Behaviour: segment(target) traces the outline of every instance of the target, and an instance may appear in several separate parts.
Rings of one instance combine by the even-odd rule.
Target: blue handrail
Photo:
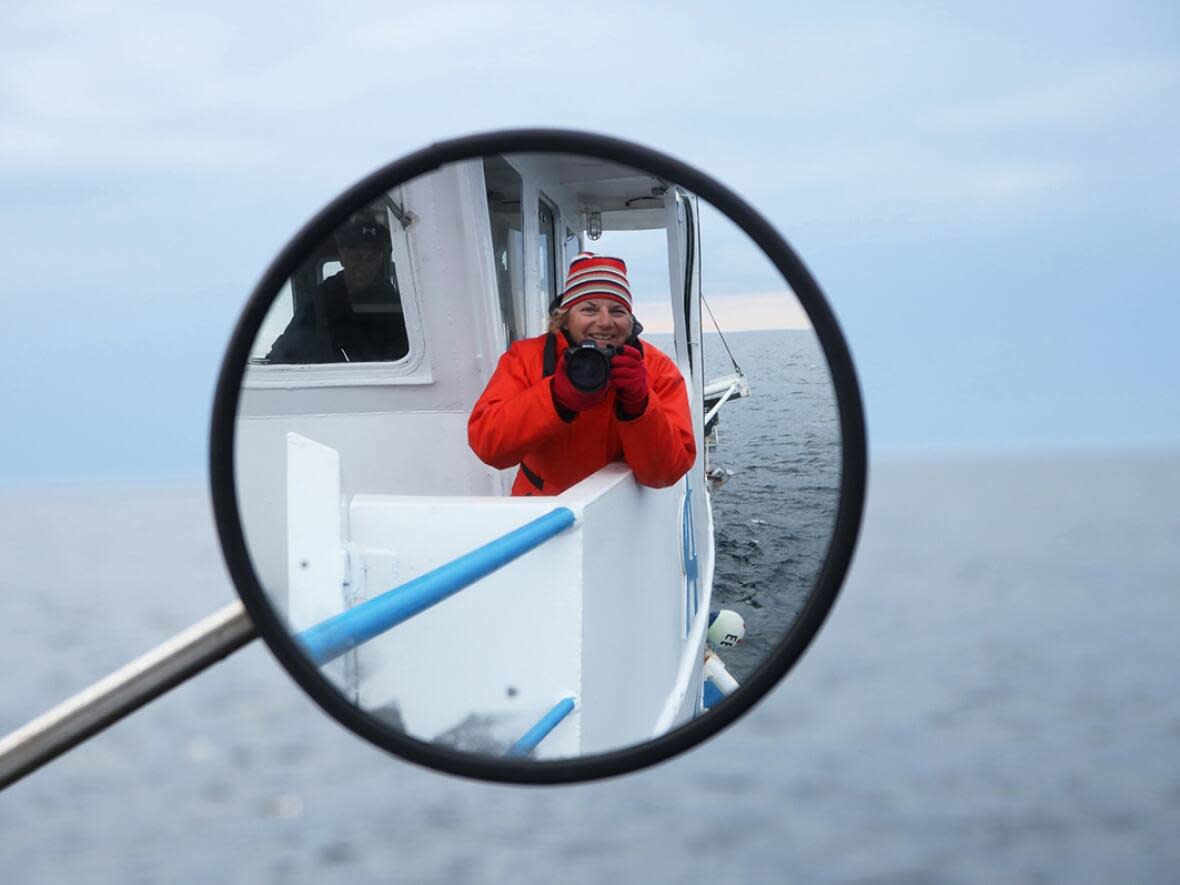
[[[297,636],[314,663],[324,664],[440,602],[533,549],[574,523],[574,514],[568,508],[558,507],[514,530],[419,577],[309,628]]]
[[[548,712],[514,744],[506,754],[513,757],[526,756],[532,752],[539,744],[575,707],[575,700],[571,697],[567,697],[559,702]]]

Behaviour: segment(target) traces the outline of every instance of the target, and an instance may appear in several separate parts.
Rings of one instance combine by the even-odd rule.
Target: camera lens
[[[566,351],[566,371],[572,383],[577,389],[587,392],[592,392],[600,389],[607,383],[610,367],[610,359],[613,354],[613,348],[601,349],[591,342],[586,341]]]

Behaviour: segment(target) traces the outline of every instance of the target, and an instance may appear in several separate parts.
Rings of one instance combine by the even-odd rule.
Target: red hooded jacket
[[[515,342],[501,358],[492,377],[471,413],[468,425],[469,444],[478,457],[487,464],[502,469],[520,465],[511,495],[557,495],[611,462],[622,458],[631,468],[638,483],[652,487],[668,487],[680,479],[694,465],[696,450],[684,379],[672,359],[645,341],[641,345],[649,380],[649,399],[644,412],[635,419],[622,419],[615,410],[616,391],[611,389],[602,403],[567,420],[558,413],[551,394],[552,377],[544,377],[544,351],[547,335]],[[557,359],[568,343],[558,335]]]

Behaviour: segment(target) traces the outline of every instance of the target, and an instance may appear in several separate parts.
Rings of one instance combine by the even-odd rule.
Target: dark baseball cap
[[[335,234],[335,239],[338,246],[355,248],[368,247],[376,249],[381,248],[389,244],[389,231],[384,219],[370,215],[364,216],[353,216],[340,227]]]

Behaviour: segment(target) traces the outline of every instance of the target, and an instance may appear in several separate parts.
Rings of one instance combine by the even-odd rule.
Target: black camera
[[[595,392],[606,385],[610,371],[612,357],[620,351],[612,346],[600,347],[592,341],[585,340],[565,351],[566,373],[574,386],[583,392]]]

